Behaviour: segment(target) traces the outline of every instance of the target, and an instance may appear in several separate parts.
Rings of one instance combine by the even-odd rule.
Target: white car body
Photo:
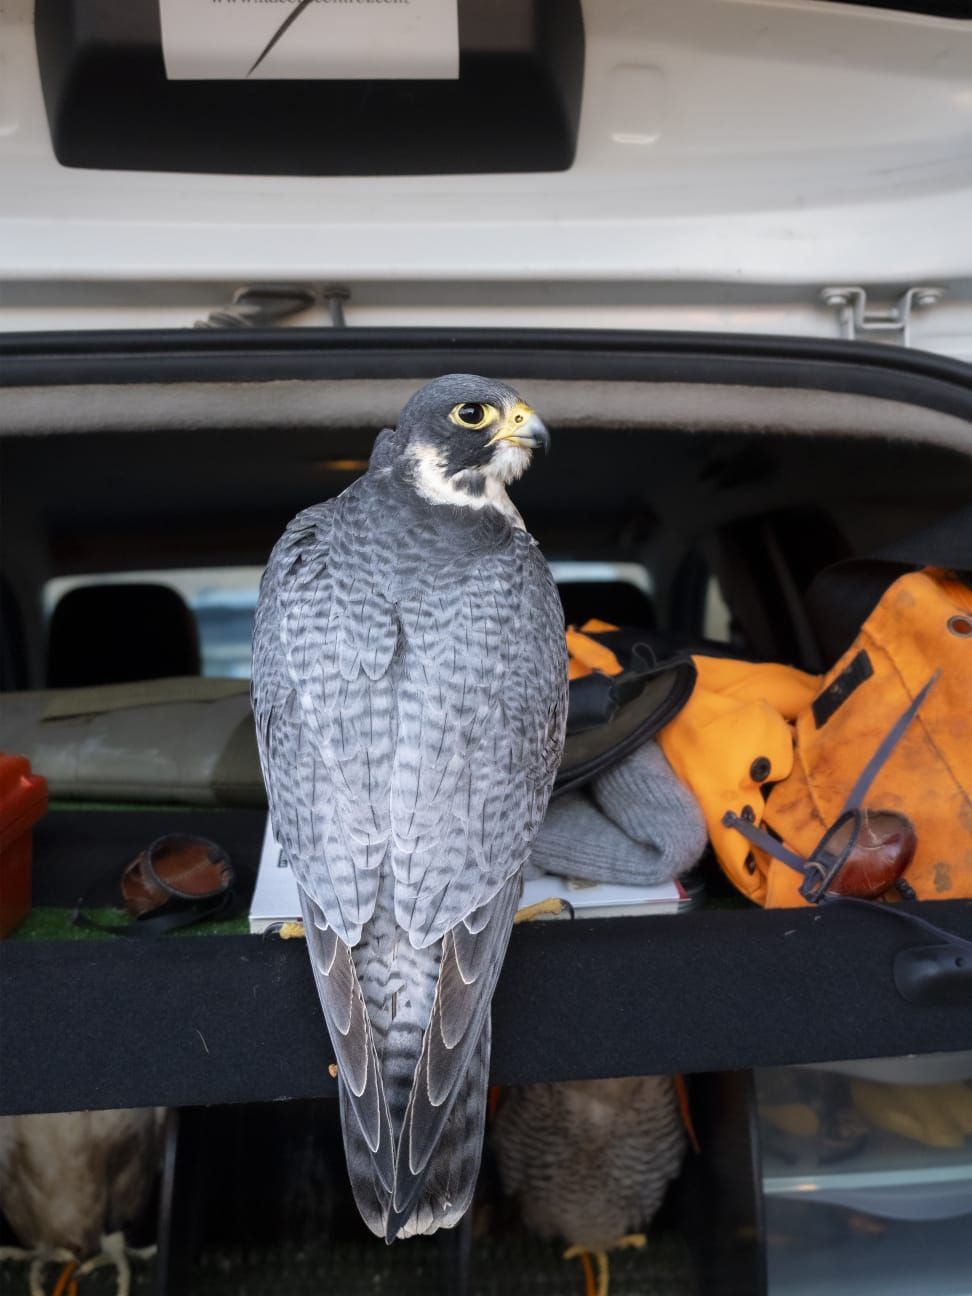
[[[59,165],[52,148],[35,47],[32,0],[6,0],[0,26],[0,330],[187,327],[245,286],[277,283],[348,288],[347,322],[358,326],[489,326],[675,329],[819,336],[868,336],[972,361],[972,22],[814,0],[675,0],[639,5],[620,0],[583,0],[586,44],[582,109],[575,162],[562,172],[436,176],[280,177],[88,170]],[[318,325],[328,318],[323,301],[292,321]],[[855,325],[851,299],[826,295],[832,288],[861,288]]]

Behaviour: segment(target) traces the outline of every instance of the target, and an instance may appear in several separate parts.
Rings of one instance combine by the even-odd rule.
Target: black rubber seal
[[[0,386],[102,383],[247,382],[308,379],[427,378],[451,371],[471,371],[499,377],[694,383],[796,388],[871,396],[915,404],[972,420],[972,364],[912,349],[842,340],[696,333],[568,330],[280,328],[267,330],[156,330],[14,333],[0,336]]]

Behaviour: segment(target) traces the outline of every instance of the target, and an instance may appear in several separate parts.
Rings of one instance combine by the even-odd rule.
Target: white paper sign
[[[162,41],[167,77],[176,80],[221,79],[241,80],[318,79],[456,79],[459,73],[457,0],[160,0]]]

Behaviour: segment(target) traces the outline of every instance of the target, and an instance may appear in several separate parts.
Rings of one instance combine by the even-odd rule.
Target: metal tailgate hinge
[[[329,285],[321,290],[293,284],[265,284],[242,287],[234,292],[230,301],[226,306],[212,310],[205,318],[196,322],[194,328],[261,328],[270,327],[323,303],[328,309],[332,325],[337,328],[346,327],[344,304],[350,297],[350,290],[342,285]]]
[[[899,334],[901,345],[909,346],[911,317],[914,310],[931,307],[941,301],[946,290],[936,287],[913,287],[906,290],[893,305],[883,308],[868,308],[867,290],[857,286],[847,287],[828,287],[821,292],[820,298],[824,306],[837,310],[842,336],[853,341],[861,334],[882,332]]]

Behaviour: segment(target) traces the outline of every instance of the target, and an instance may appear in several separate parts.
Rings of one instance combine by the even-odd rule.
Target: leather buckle
[[[799,894],[810,903],[818,903],[827,894],[869,899],[877,898],[896,884],[912,861],[917,843],[916,831],[910,820],[898,811],[853,809],[842,813],[821,839],[806,862]]]

